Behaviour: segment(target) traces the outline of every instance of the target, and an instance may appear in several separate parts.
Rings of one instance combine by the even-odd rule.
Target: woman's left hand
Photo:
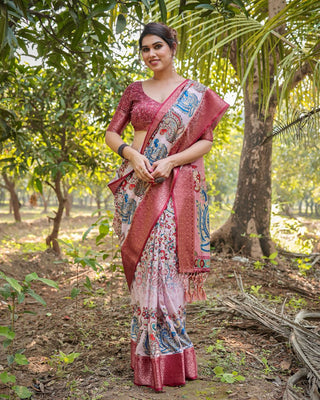
[[[163,180],[168,178],[174,166],[170,158],[171,157],[168,157],[157,161],[152,164],[153,171],[151,174],[153,177],[156,184],[158,179],[161,183],[161,177]]]

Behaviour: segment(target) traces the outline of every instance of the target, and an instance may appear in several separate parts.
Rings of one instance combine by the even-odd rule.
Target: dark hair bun
[[[178,42],[177,31],[161,22],[159,23],[155,22],[151,22],[151,23],[146,24],[141,35],[139,39],[139,44],[140,50],[142,46],[142,42],[143,38],[147,35],[155,35],[161,38],[168,44],[172,50],[174,46],[174,42],[177,46]]]

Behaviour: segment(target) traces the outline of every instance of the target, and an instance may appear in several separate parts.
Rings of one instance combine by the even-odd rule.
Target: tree
[[[33,180],[40,193],[44,183],[52,188],[58,200],[58,207],[54,217],[51,217],[53,224],[52,231],[46,239],[47,245],[53,248],[57,254],[60,254],[60,248],[57,240],[63,213],[66,203],[66,198],[63,188],[64,182],[79,170],[85,168],[94,171],[99,164],[100,159],[98,146],[94,145],[95,142],[102,142],[103,135],[93,119],[89,121],[90,108],[85,100],[85,96],[90,97],[90,84],[92,77],[83,70],[82,65],[72,71],[66,67],[64,74],[57,75],[54,69],[48,69],[44,71],[39,67],[27,67],[19,66],[14,77],[5,92],[6,98],[6,107],[14,111],[21,122],[21,129],[25,139],[23,148],[20,150],[22,155],[20,165],[20,169],[32,166]],[[96,104],[90,100],[92,105]]]
[[[306,76],[315,76],[312,81],[313,87],[319,89],[320,53],[320,40],[315,23],[320,12],[320,3],[311,1],[257,0],[247,3],[245,9],[241,1],[229,2],[205,3],[199,0],[198,2],[172,2],[168,8],[173,15],[172,21],[185,37],[184,43],[189,40],[189,51],[185,54],[203,79],[208,78],[207,70],[215,59],[223,67],[233,67],[244,94],[244,137],[239,170],[237,190],[232,212],[225,224],[212,234],[211,240],[216,249],[226,247],[253,257],[268,256],[275,250],[270,235],[271,198],[271,171],[272,141],[265,141],[272,131],[277,108]],[[181,17],[174,11],[180,5]],[[221,10],[217,10],[216,5],[227,5]],[[230,64],[223,64],[222,59],[228,59]]]

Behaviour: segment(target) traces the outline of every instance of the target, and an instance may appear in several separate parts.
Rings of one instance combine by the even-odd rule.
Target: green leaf
[[[16,377],[13,375],[5,371],[6,372],[1,373],[0,375],[0,379],[4,384],[11,383],[15,383],[16,381]]]
[[[147,9],[148,11],[150,8],[150,4],[149,0],[142,0],[142,2],[145,6]],[[143,18],[138,17],[141,19]]]
[[[34,273],[31,273],[25,276],[25,281],[29,283],[30,282],[34,280],[37,280],[38,278],[38,274],[36,272],[32,272]]]
[[[0,327],[0,336],[3,336],[7,338],[8,339],[13,340],[15,336],[15,332],[12,331],[9,327],[1,326]]]
[[[43,193],[43,188],[42,183],[38,177],[35,181],[36,187],[39,193],[40,192],[42,195]]]
[[[24,301],[25,297],[25,294],[23,293],[19,293],[17,297],[18,304],[20,304]]]
[[[25,355],[17,353],[15,355],[15,362],[19,365],[25,365],[29,364],[29,363]]]
[[[74,299],[80,294],[81,290],[78,288],[73,288],[71,291],[71,298]]]
[[[14,360],[14,356],[12,355],[8,355],[7,357],[7,361],[9,366],[13,364]]]
[[[13,386],[13,388],[12,388],[20,399],[27,399],[31,397],[32,395],[32,394],[28,389],[27,387],[23,386]]]
[[[118,34],[124,31],[126,27],[126,19],[124,15],[123,14],[119,14],[116,23],[116,33]]]
[[[10,285],[13,289],[19,293],[23,290],[22,286],[20,285],[16,279],[12,278],[6,276],[5,279]]]
[[[64,241],[60,239],[58,239],[58,242],[61,243],[66,246],[70,248],[70,249],[74,249],[73,245]]]
[[[94,271],[97,271],[97,263],[94,259],[86,258],[88,257],[83,257],[83,261],[86,265],[91,267]]]
[[[45,284],[58,290],[59,288],[58,284],[52,280],[45,278],[38,278],[38,280]]]
[[[158,0],[160,9],[161,17],[162,22],[166,23],[167,17],[167,8],[164,0]]]
[[[216,375],[220,375],[224,373],[224,371],[222,367],[220,366],[216,366],[213,370]]]
[[[141,20],[143,19],[143,15],[142,10],[140,4],[136,4],[135,7],[135,11],[139,19]]]
[[[110,229],[109,224],[100,224],[99,227],[99,233],[101,234],[105,234],[105,235],[109,233],[110,231]]]
[[[0,48],[2,48],[2,46],[5,40],[7,32],[8,15],[7,11],[7,7],[3,4],[1,4],[0,13]]]
[[[4,349],[8,348],[12,343],[13,340],[9,339],[5,339],[2,343]]]
[[[104,16],[106,12],[112,10],[116,5],[117,4],[116,1],[112,0],[106,5],[97,5],[93,10],[91,14],[91,16]]]
[[[210,4],[202,4],[198,5],[194,8],[197,9],[203,9],[214,10],[214,7]]]
[[[73,363],[76,358],[80,356],[80,353],[71,353],[67,355],[60,351],[60,357],[65,364],[69,364]]]
[[[74,49],[76,48],[80,41],[83,35],[84,31],[86,27],[86,24],[84,23],[82,23],[75,32],[74,35],[71,45],[71,48]]]
[[[27,289],[26,293],[27,293],[32,297],[43,305],[46,306],[46,303],[42,297],[36,293],[31,289],[29,289],[31,288]]]
[[[271,260],[275,259],[277,257],[278,253],[279,252],[275,252],[271,254],[268,258]]]
[[[88,235],[91,231],[91,230],[95,228],[94,224],[93,226],[92,224],[84,233],[82,237],[83,242],[87,237]]]

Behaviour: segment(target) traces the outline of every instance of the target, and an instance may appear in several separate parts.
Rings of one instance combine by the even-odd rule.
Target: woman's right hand
[[[144,181],[149,183],[153,183],[154,179],[151,173],[153,169],[147,157],[140,153],[136,150],[131,147],[127,147],[123,150],[126,152],[125,157],[126,158],[128,159],[132,166],[138,178]]]

